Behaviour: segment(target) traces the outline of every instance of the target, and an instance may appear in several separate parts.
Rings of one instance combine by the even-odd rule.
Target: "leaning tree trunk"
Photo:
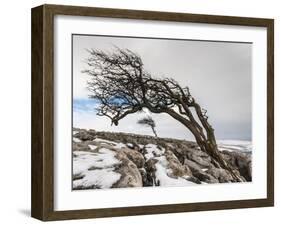
[[[205,130],[205,134],[203,135],[199,133],[199,137],[197,133],[193,133],[193,134],[196,138],[198,144],[201,150],[202,150],[209,154],[213,160],[214,160],[218,163],[220,167],[228,171],[231,175],[234,181],[239,182],[245,181],[244,180],[225,160],[221,154],[218,149],[214,132],[214,130],[207,120],[208,118],[206,115],[206,111],[202,113],[202,110],[200,106],[195,101],[191,104],[195,109],[197,115],[202,125]]]
[[[154,134],[156,138],[158,137],[156,132],[155,127],[151,126],[153,127],[151,127]]]
[[[229,165],[222,156],[218,149],[216,142],[217,141],[213,139],[211,140],[207,140],[207,142],[197,142],[201,150],[207,153],[212,158],[219,167],[224,169],[228,171],[231,175],[234,181],[239,182],[240,182],[244,181],[238,173],[234,171],[235,170],[231,167]]]
[[[202,126],[196,121],[189,108],[187,113],[189,117],[189,121],[180,114],[172,110],[168,109],[167,108],[165,112],[188,128],[194,136],[198,145],[203,152],[207,153],[216,164],[217,166],[226,170],[232,175],[233,181],[237,182],[241,182],[245,181],[238,172],[233,169],[224,159],[218,149],[214,132],[214,130],[207,121],[207,119],[202,112],[201,108],[198,104],[194,103],[194,107]],[[149,109],[153,112],[154,108]],[[154,111],[156,113],[158,111]]]

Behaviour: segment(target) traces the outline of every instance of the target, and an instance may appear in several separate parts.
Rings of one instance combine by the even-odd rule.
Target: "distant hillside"
[[[154,186],[186,186],[210,183],[225,183],[232,182],[232,177],[226,170],[222,169],[205,153],[200,150],[196,143],[189,141],[164,138],[157,138],[150,136],[123,133],[101,132],[93,130],[87,130],[75,128],[73,134],[73,189],[112,188],[131,187]],[[242,152],[232,148],[228,150],[220,150],[226,161],[247,181],[251,181],[252,177],[251,172],[251,152]]]

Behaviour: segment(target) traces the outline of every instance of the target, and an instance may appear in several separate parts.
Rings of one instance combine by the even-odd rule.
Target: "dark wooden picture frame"
[[[84,7],[51,5],[43,5],[32,9],[32,190],[31,211],[32,217],[45,221],[55,220],[124,216],[132,215],[155,214],[194,211],[227,209],[274,206],[274,19],[269,19],[237,17],[189,14],[146,11]],[[54,54],[54,15],[91,16],[97,17],[120,18],[163,21],[188,22],[214,24],[263,27],[267,29],[267,198],[263,199],[251,199],[247,200],[192,203],[146,206],[114,208],[89,209],[62,211],[54,211],[54,152],[53,147],[54,143],[53,139],[54,129]]]

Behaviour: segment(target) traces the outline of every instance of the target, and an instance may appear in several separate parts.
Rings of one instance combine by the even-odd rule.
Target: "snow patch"
[[[133,149],[134,147],[135,146],[131,143],[127,143],[127,147]]]
[[[114,148],[119,149],[124,148],[127,146],[123,143],[116,143],[114,147]]]
[[[176,178],[172,178],[167,175],[167,171],[166,167],[161,164],[161,162],[158,162],[155,164],[156,168],[156,173],[155,171],[156,180],[158,180],[160,186],[187,186],[194,185],[196,184],[192,182],[180,177]]]
[[[81,142],[81,140],[75,137],[73,137],[73,141],[77,143],[77,142]]]
[[[94,186],[97,188],[108,188],[112,187],[112,185],[120,179],[121,175],[121,174],[114,172],[114,168],[106,168],[104,169],[99,169],[87,171],[85,171],[83,175],[84,176],[82,179],[76,180],[73,181],[73,186],[74,188],[79,187],[87,187]]]
[[[118,173],[114,172],[114,166],[121,163],[118,159],[115,158],[115,152],[112,151],[105,148],[101,148],[98,153],[95,153],[83,151],[74,151],[73,164],[73,175],[77,175],[83,177],[82,179],[74,180],[73,183],[73,187],[79,187],[96,186],[99,188],[108,188],[112,186],[116,182],[120,179],[121,175]]]
[[[168,162],[166,156],[164,155],[165,151],[165,149],[154,144],[149,144],[145,145],[146,152],[145,157],[146,161],[153,158],[159,161],[155,164],[156,169],[155,173],[155,177],[156,181],[158,181],[160,186],[186,186],[193,185],[196,184],[192,182],[185,179],[188,179],[188,176],[184,177],[177,177],[179,178],[170,177],[174,174],[171,168],[169,168]]]
[[[95,150],[98,146],[94,145],[88,145],[91,150]]]
[[[168,162],[165,156],[162,156],[158,157],[154,157],[159,161],[155,164],[156,170],[155,174],[156,180],[157,181],[159,181],[159,185],[162,186],[185,186],[194,185],[196,184],[192,182],[187,180],[185,180],[189,178],[189,176],[175,178],[170,176],[170,175],[174,174],[173,173],[172,169],[169,168],[168,163]]]
[[[111,145],[115,145],[118,143],[111,141],[99,138],[95,138],[94,141],[96,142],[103,143]]]
[[[162,155],[165,153],[165,149],[164,148],[160,148],[160,149],[156,146],[158,145],[152,144],[147,144],[146,146],[145,144],[146,154],[144,155],[146,160],[147,161],[152,158],[161,156]]]
[[[112,146],[117,149],[119,149],[127,147],[124,143],[119,142],[119,143],[112,141],[100,138],[96,138],[95,140],[94,138],[94,141],[99,143],[102,144],[107,144]]]
[[[251,141],[233,140],[220,140],[216,143],[218,143],[218,147],[220,151],[226,150],[231,152],[234,151],[247,152],[251,152],[252,150],[252,145]]]

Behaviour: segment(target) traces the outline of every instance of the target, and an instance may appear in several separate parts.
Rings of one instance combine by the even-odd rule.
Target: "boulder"
[[[143,168],[144,166],[145,160],[142,154],[139,152],[133,149],[126,148],[122,148],[121,151],[126,154],[126,155],[128,158],[129,159],[139,168]]]
[[[212,184],[215,183],[219,183],[219,180],[211,175],[201,170],[194,170],[193,172],[193,176],[197,178],[199,180],[203,182]]]
[[[94,129],[90,129],[87,131],[90,135],[95,136],[96,136],[96,131]]]
[[[72,150],[75,151],[90,151],[90,147],[85,143],[83,142],[77,142],[79,143],[73,142]]]
[[[193,161],[199,165],[200,166],[204,168],[207,168],[211,166],[211,158],[205,153],[199,150],[194,150],[196,151],[192,150],[194,151],[189,151],[187,154],[187,158]]]
[[[186,158],[185,157],[184,164],[184,165],[188,166],[192,173],[194,170],[200,171],[201,169],[201,167],[199,165],[192,161]]]
[[[236,152],[222,151],[224,159],[235,169],[239,171],[240,175],[244,177],[246,180],[247,181],[251,181],[252,179],[252,168],[251,157],[251,153],[240,153]]]
[[[94,136],[90,133],[88,131],[82,130],[77,133],[72,136],[75,137],[81,140],[82,141],[87,141],[91,140],[90,141],[95,139],[95,136]]]
[[[218,183],[219,181],[218,179],[211,175],[205,172],[201,169],[199,165],[198,165],[194,162],[188,159],[185,159],[184,164],[188,166],[192,173],[192,175],[200,181],[208,183]]]
[[[115,157],[122,162],[117,166],[114,171],[120,174],[122,174],[121,175],[120,179],[111,187],[119,188],[134,187],[142,187],[143,185],[142,181],[142,177],[138,168],[131,160],[129,160],[124,152],[118,152],[117,150],[116,154],[117,153]]]
[[[219,168],[211,167],[213,168],[208,169],[206,172],[206,173],[211,175],[215,178],[221,183],[232,182],[233,180],[232,176],[231,175],[227,170]]]
[[[178,159],[173,153],[172,151],[168,150],[166,150],[164,154],[167,160],[168,164],[168,168],[171,169],[170,177],[177,177],[190,176],[193,174],[187,165],[182,165]]]

